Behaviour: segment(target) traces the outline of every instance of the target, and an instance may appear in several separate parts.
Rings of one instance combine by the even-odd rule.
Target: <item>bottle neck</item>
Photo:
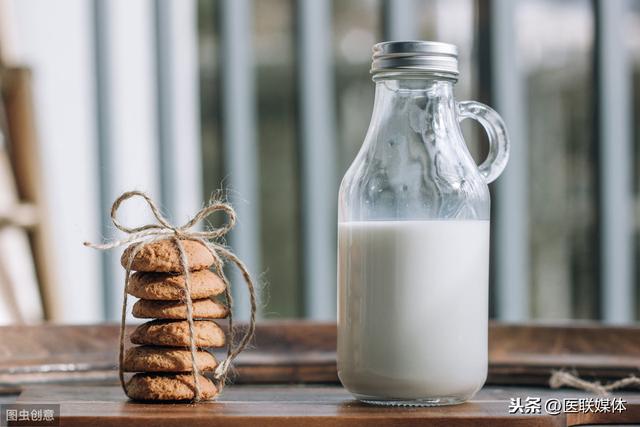
[[[457,122],[453,89],[454,81],[446,79],[418,78],[378,78],[376,82],[376,87],[374,109],[372,117],[372,125],[377,127],[391,124],[399,126],[405,126],[417,132],[425,126],[437,128],[438,123],[444,126],[450,125]]]

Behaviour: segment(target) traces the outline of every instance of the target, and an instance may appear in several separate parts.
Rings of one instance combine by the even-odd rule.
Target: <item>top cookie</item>
[[[136,271],[147,272],[182,273],[182,268],[178,249],[175,242],[171,239],[165,239],[150,243],[144,244],[136,254],[131,265],[131,269]],[[199,270],[208,268],[213,264],[214,259],[210,252],[201,242],[190,240],[182,240],[182,242],[188,262],[188,266],[190,270]],[[136,244],[127,247],[122,255],[121,260],[122,266],[126,268],[131,254]]]

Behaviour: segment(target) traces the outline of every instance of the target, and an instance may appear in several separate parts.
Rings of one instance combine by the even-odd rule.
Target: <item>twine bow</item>
[[[171,239],[178,249],[182,271],[185,277],[185,287],[184,300],[186,304],[191,358],[195,392],[194,401],[201,400],[201,391],[199,381],[199,370],[196,363],[195,327],[194,326],[190,276],[187,257],[181,240],[198,241],[206,247],[213,257],[214,261],[213,266],[225,284],[225,295],[229,308],[228,322],[229,328],[229,341],[226,358],[215,368],[214,375],[219,390],[224,386],[227,373],[234,358],[244,349],[251,339],[255,330],[255,318],[256,306],[255,287],[247,268],[241,260],[221,243],[215,241],[226,235],[236,223],[236,214],[231,205],[219,200],[213,200],[186,223],[179,227],[174,226],[162,215],[154,201],[146,193],[139,191],[124,192],[113,204],[111,211],[111,220],[116,228],[128,234],[125,238],[101,244],[85,242],[85,246],[101,250],[106,250],[123,246],[135,245],[131,249],[126,265],[119,343],[119,377],[122,388],[127,393],[123,369],[125,328],[127,304],[127,288],[130,280],[132,263],[139,250],[146,244],[161,240]],[[249,292],[251,309],[249,326],[243,337],[235,347],[232,312],[233,301],[228,280],[223,270],[224,260],[233,262],[241,272]],[[134,197],[140,197],[144,199],[158,222],[137,227],[128,227],[120,223],[116,215],[123,202]],[[196,225],[215,212],[224,212],[227,217],[227,222],[219,228],[211,228],[204,231],[192,230]]]

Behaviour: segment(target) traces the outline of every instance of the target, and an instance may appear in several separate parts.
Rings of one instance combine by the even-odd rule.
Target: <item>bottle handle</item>
[[[496,111],[484,104],[474,101],[457,102],[458,121],[461,121],[468,118],[476,120],[482,125],[488,137],[489,143],[489,151],[487,157],[479,167],[479,171],[487,183],[494,181],[503,171],[507,163],[509,157],[510,145],[505,123]]]

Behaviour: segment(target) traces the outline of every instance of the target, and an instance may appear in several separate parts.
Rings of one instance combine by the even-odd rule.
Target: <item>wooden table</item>
[[[335,367],[335,325],[307,323],[261,323],[257,333],[255,347],[238,358],[236,383],[225,389],[218,401],[196,404],[144,404],[128,401],[115,381],[117,329],[114,325],[90,326],[53,326],[0,328],[0,382],[4,387],[0,399],[5,403],[55,403],[61,405],[61,426],[90,425],[95,427],[120,425],[153,426],[255,426],[288,425],[303,426],[428,425],[483,426],[557,426],[614,423],[640,423],[640,391],[626,391],[610,396],[626,400],[626,411],[619,413],[575,413],[552,415],[543,410],[538,414],[509,414],[510,398],[540,397],[542,404],[550,399],[597,397],[584,392],[568,390],[550,390],[546,386],[551,369],[573,369],[583,377],[596,376],[606,380],[618,378],[637,371],[640,366],[640,328],[607,328],[595,325],[540,326],[492,325],[490,336],[490,367],[488,385],[470,402],[456,406],[433,408],[387,408],[364,405],[354,400],[337,382]]]
[[[501,387],[489,386],[482,390],[471,402],[456,406],[429,408],[398,408],[374,407],[357,402],[339,385],[235,385],[227,388],[218,401],[195,404],[144,404],[127,401],[118,385],[43,385],[27,387],[17,399],[17,403],[61,403],[62,426],[76,426],[90,425],[94,427],[121,425],[150,426],[269,426],[273,425],[310,426],[368,426],[375,423],[376,427],[406,425],[499,426],[558,426],[606,423],[640,422],[640,393],[626,393],[627,411],[614,414],[568,414],[564,415],[534,414],[509,414],[509,398],[539,397],[544,401],[549,398],[588,397],[586,393],[550,391],[541,388]]]

